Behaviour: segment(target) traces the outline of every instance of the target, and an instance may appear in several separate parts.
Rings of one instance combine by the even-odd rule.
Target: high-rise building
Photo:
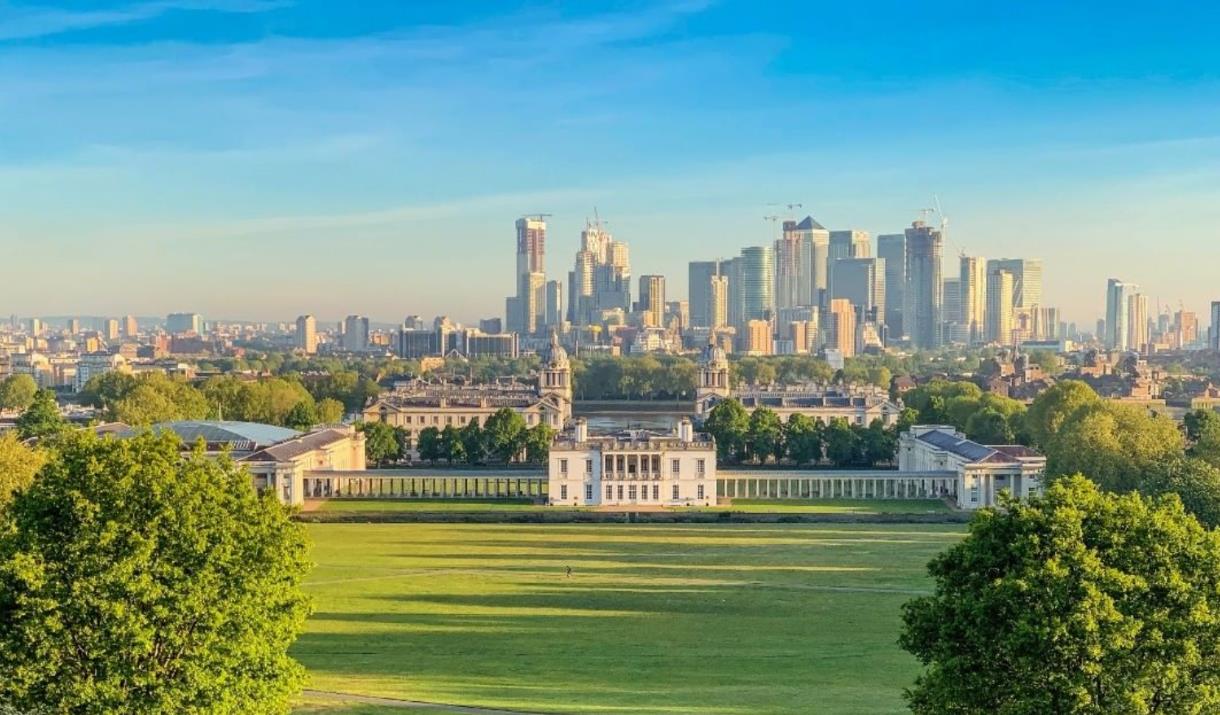
[[[809,215],[798,223],[784,222],[784,232],[794,234],[803,246],[809,262],[809,280],[810,292],[804,305],[820,306],[829,287],[829,231]]]
[[[885,279],[885,260],[877,258],[847,258],[836,260],[832,265],[832,274],[830,295],[831,299],[847,299],[861,313],[860,320],[883,321],[887,287]]]
[[[166,319],[166,331],[172,335],[191,333],[202,335],[203,330],[203,324],[202,317],[197,313],[170,313]]]
[[[1209,345],[1212,351],[1220,352],[1220,301],[1214,301],[1211,303],[1210,320]]]
[[[1106,333],[1104,342],[1107,347],[1113,350],[1128,350],[1131,343],[1129,319],[1129,305],[1131,296],[1135,294],[1138,286],[1114,278],[1108,279],[1105,323]]]
[[[729,322],[729,277],[724,275],[713,275],[710,280],[710,290],[708,324],[704,326],[714,330],[726,326]],[[692,322],[694,320],[692,307]]]
[[[740,255],[739,278],[742,302],[742,321],[747,322],[753,320],[770,320],[774,311],[773,289],[774,285],[774,260],[773,251],[770,246],[743,247]]]
[[[598,322],[603,311],[620,310],[627,313],[631,307],[631,277],[628,245],[624,242],[616,241],[599,224],[589,223],[581,233],[581,249],[577,252],[573,271],[569,272],[569,319],[579,326]]]
[[[714,327],[711,321],[712,299],[712,278],[720,274],[721,268],[721,261],[693,261],[688,264],[688,297],[690,309],[690,319],[692,327],[699,328]]]
[[[773,329],[769,320],[759,319],[748,320],[744,336],[744,347],[747,355],[771,355],[773,351]]]
[[[119,321],[114,318],[109,318],[105,320],[103,333],[106,340],[110,342],[117,341],[120,336],[120,328]]]
[[[1150,328],[1148,308],[1148,296],[1141,293],[1135,293],[1128,299],[1128,337],[1127,350],[1144,351],[1150,340]]]
[[[546,222],[542,216],[520,218],[516,222],[516,254],[515,293],[506,300],[506,320],[510,330],[525,334],[534,334],[545,321],[546,296],[545,291],[545,256]]]
[[[1012,345],[1014,321],[1013,303],[1014,281],[1012,274],[1006,270],[996,269],[988,273],[987,292],[986,331],[988,340],[1003,345]]]
[[[317,353],[317,343],[316,320],[313,315],[301,315],[296,320],[296,332],[295,336],[296,348],[302,351],[306,354],[311,355]]]
[[[545,309],[544,324],[548,330],[562,325],[565,317],[563,303],[563,287],[561,281],[548,281],[545,285]]]
[[[922,221],[916,221],[905,231],[906,241],[906,268],[907,280],[904,301],[903,325],[907,335],[915,348],[938,348],[942,342],[941,330],[943,301],[942,255],[943,249],[943,237],[941,231],[928,225]]]
[[[961,283],[959,275],[943,278],[943,307],[942,314],[943,318],[942,337],[947,342],[966,342],[967,331],[963,328],[963,312]]]
[[[425,329],[425,321],[423,317],[416,314],[405,316],[403,323],[403,328],[409,330],[421,330]]]
[[[877,256],[885,261],[885,290],[884,322],[891,340],[900,340],[905,336],[902,316],[906,282],[906,234],[883,234],[878,236]]]
[[[517,252],[517,272],[518,278],[532,273],[545,273],[545,246],[547,225],[543,217],[524,217],[516,220]]]
[[[961,256],[959,280],[961,318],[960,322],[965,342],[969,344],[978,344],[986,341],[988,337],[986,330],[987,298],[987,262],[982,257]]]
[[[665,280],[663,275],[641,275],[639,285],[639,299],[636,306],[636,312],[640,313],[645,327],[663,327],[664,323],[665,303]]]
[[[828,311],[828,333],[827,348],[840,351],[843,357],[850,357],[855,354],[856,336],[856,309],[849,300],[839,298],[829,300]]]
[[[134,315],[128,315],[124,318],[123,329],[123,333],[124,337],[133,338],[137,337],[139,332],[138,323]]]
[[[871,256],[871,240],[868,232],[859,229],[829,231],[828,260],[832,263],[837,260],[852,258],[866,258]]]
[[[777,308],[788,308],[813,304],[813,267],[811,255],[812,247],[809,232],[798,231],[796,221],[784,221],[781,238],[774,242],[775,280],[775,304]]]
[[[1014,283],[1014,308],[1030,308],[1042,305],[1042,261],[1038,259],[1016,259],[1002,258],[987,261],[987,271],[1004,270],[1012,274]]]
[[[367,317],[356,315],[348,315],[343,322],[342,347],[349,352],[366,352],[369,348],[369,321]]]
[[[79,318],[71,318],[67,320],[66,327],[66,332],[70,335],[75,335],[80,333],[80,322]]]

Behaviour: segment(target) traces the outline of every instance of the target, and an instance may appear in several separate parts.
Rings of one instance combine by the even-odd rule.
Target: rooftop
[[[192,443],[202,438],[207,444],[228,444],[237,449],[248,450],[272,445],[298,436],[302,433],[288,428],[254,422],[189,420],[165,422],[152,425],[151,430],[157,433],[168,431],[175,433],[185,443]],[[143,428],[129,428],[116,432],[120,437],[127,437],[136,434]]]
[[[1002,445],[988,446],[967,439],[949,428],[930,429],[916,435],[916,439],[972,462],[1006,463],[1027,460],[1036,460],[1043,459],[1042,455],[1031,448],[1021,445]]]

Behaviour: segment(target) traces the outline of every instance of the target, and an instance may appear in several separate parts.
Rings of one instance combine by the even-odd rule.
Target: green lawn
[[[536,504],[531,500],[507,499],[405,499],[375,498],[371,499],[345,498],[343,499],[329,499],[321,503],[317,511],[334,512],[393,512],[410,511],[433,512],[491,511],[529,511],[555,508]]]
[[[316,569],[306,583],[317,609],[293,652],[311,671],[311,689],[548,713],[903,713],[901,691],[917,674],[917,663],[896,646],[902,602],[929,588],[923,566],[935,554],[961,537],[963,527],[888,525],[594,525],[311,524]],[[303,709],[299,712],[351,715],[389,711],[353,705],[351,709]]]
[[[742,512],[819,513],[886,514],[913,514],[946,513],[952,510],[941,500],[852,500],[848,499],[830,500],[801,500],[797,499],[765,500],[734,499],[730,506],[715,508]]]

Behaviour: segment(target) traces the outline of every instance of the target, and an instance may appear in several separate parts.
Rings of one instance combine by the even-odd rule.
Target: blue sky
[[[685,296],[686,261],[726,255],[773,238],[769,203],[799,202],[827,227],[897,232],[938,194],[951,223],[949,253],[1044,258],[1047,301],[1084,324],[1101,314],[1107,276],[1140,283],[1155,300],[1200,310],[1220,293],[1213,276],[1220,245],[1220,12],[1204,3],[941,2],[773,3],[703,0],[652,3],[328,2],[309,0],[168,0],[29,4],[0,2],[0,243],[12,261],[0,282],[0,314],[152,314],[195,309],[213,318],[284,319],[308,311],[328,320],[354,311],[385,321],[444,312],[464,321],[499,313],[513,282],[513,220],[522,213],[552,212],[547,268],[565,277],[585,218],[596,206],[617,237],[631,243],[634,272],[669,275],[671,292]]]

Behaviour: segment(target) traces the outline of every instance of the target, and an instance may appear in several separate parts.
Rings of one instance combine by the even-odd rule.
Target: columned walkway
[[[957,495],[957,475],[953,472],[902,472],[890,470],[832,471],[827,470],[793,471],[760,471],[718,472],[718,497],[748,499],[934,499]]]

